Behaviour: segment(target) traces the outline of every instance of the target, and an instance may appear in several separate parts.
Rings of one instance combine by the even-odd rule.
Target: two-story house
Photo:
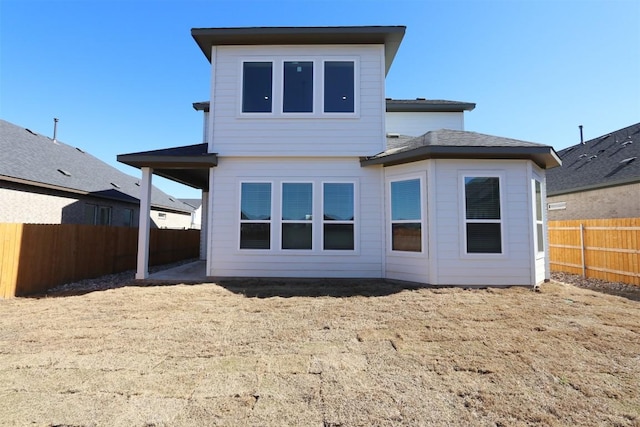
[[[463,131],[462,115],[475,104],[423,100],[395,101],[385,99],[385,80],[406,29],[401,26],[345,27],[193,28],[192,36],[211,64],[211,102],[193,105],[205,113],[205,140],[203,144],[118,156],[120,161],[143,169],[143,186],[149,189],[153,172],[203,190],[203,248],[207,275],[215,278],[232,277],[383,278],[441,285],[481,286],[486,285],[536,285],[548,277],[545,231],[545,169],[559,165],[559,159],[550,146]],[[142,214],[137,278],[147,278],[145,222]]]

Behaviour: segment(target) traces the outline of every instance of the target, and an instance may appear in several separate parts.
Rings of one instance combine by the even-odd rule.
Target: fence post
[[[584,226],[581,222],[580,227],[580,241],[581,255],[582,275],[585,279],[586,277],[586,272],[585,255],[584,234]]]

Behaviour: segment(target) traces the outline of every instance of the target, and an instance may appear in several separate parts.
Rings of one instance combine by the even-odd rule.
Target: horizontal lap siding
[[[464,130],[463,112],[391,112],[386,114],[386,132],[412,136],[419,136],[429,131],[441,129]]]
[[[437,254],[438,276],[436,280],[437,284],[466,285],[531,285],[531,257],[533,253],[530,229],[533,220],[529,200],[530,183],[528,178],[526,161],[492,160],[436,160],[435,165],[436,185],[429,187],[435,197],[436,209],[436,228],[438,247]],[[464,254],[464,232],[462,200],[459,171],[469,172],[472,176],[473,171],[503,173],[505,178],[501,180],[502,192],[502,215],[504,255],[495,257],[490,255],[473,257]]]
[[[429,211],[427,190],[428,186],[427,171],[431,164],[431,161],[422,161],[398,166],[394,166],[385,168],[385,178],[394,180],[413,179],[419,176],[423,176],[425,185],[422,189],[423,221],[423,232],[425,235],[423,253],[410,253],[394,252],[387,248],[386,257],[386,278],[392,279],[425,283],[429,282],[429,257],[428,253],[429,237],[428,231],[429,218],[428,213]],[[390,219],[387,213],[385,228],[387,244],[390,248],[391,242]],[[389,195],[389,189],[385,183],[384,193],[388,201]]]
[[[376,154],[384,149],[383,127],[384,113],[384,86],[383,47],[376,45],[359,45],[355,46],[282,46],[238,47],[222,46],[217,48],[214,60],[214,85],[212,89],[213,151],[222,156],[319,156],[356,156]],[[241,60],[253,58],[261,60],[298,58],[302,60],[312,57],[319,60],[315,67],[320,67],[322,58],[343,57],[347,59],[357,59],[359,63],[358,95],[359,117],[342,117],[334,118],[318,117],[298,118],[270,116],[255,118],[239,115],[241,76]],[[316,91],[315,96],[319,96],[320,92]],[[274,92],[274,98],[279,96]]]
[[[382,231],[379,226],[382,222],[381,178],[378,168],[361,168],[358,159],[323,158],[319,159],[298,158],[284,159],[236,158],[220,158],[219,168],[214,168],[212,192],[214,199],[211,221],[210,249],[211,265],[209,275],[221,277],[237,276],[244,277],[256,276],[261,277],[382,277]],[[355,254],[348,251],[336,254],[319,251],[307,252],[303,251],[283,252],[273,248],[267,251],[242,251],[238,249],[240,186],[242,181],[253,181],[272,182],[272,193],[280,190],[281,182],[314,181],[314,201],[318,201],[322,181],[343,182],[355,181],[360,198],[356,213],[357,217],[356,226],[360,233],[359,251]],[[272,221],[272,233],[278,233],[278,220]],[[318,230],[322,223],[315,219],[313,223],[314,230]],[[313,211],[319,212],[317,202]],[[280,202],[274,197],[274,203]]]

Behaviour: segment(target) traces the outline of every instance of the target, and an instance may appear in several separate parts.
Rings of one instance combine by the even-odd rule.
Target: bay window
[[[421,185],[419,177],[414,179],[395,181],[390,182],[391,202],[391,247],[392,251],[422,252],[422,225],[421,202]]]

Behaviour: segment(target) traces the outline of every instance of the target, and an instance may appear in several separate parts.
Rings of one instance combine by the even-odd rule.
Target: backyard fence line
[[[0,299],[39,293],[65,283],[136,269],[138,228],[68,224],[36,224],[0,223]],[[158,265],[198,257],[200,234],[199,230],[150,229],[150,244],[149,265]]]
[[[626,283],[640,286],[640,218],[624,218],[620,219],[606,219],[549,221],[549,243],[550,251],[549,255],[551,270],[583,275],[588,278],[596,278],[608,281]]]

